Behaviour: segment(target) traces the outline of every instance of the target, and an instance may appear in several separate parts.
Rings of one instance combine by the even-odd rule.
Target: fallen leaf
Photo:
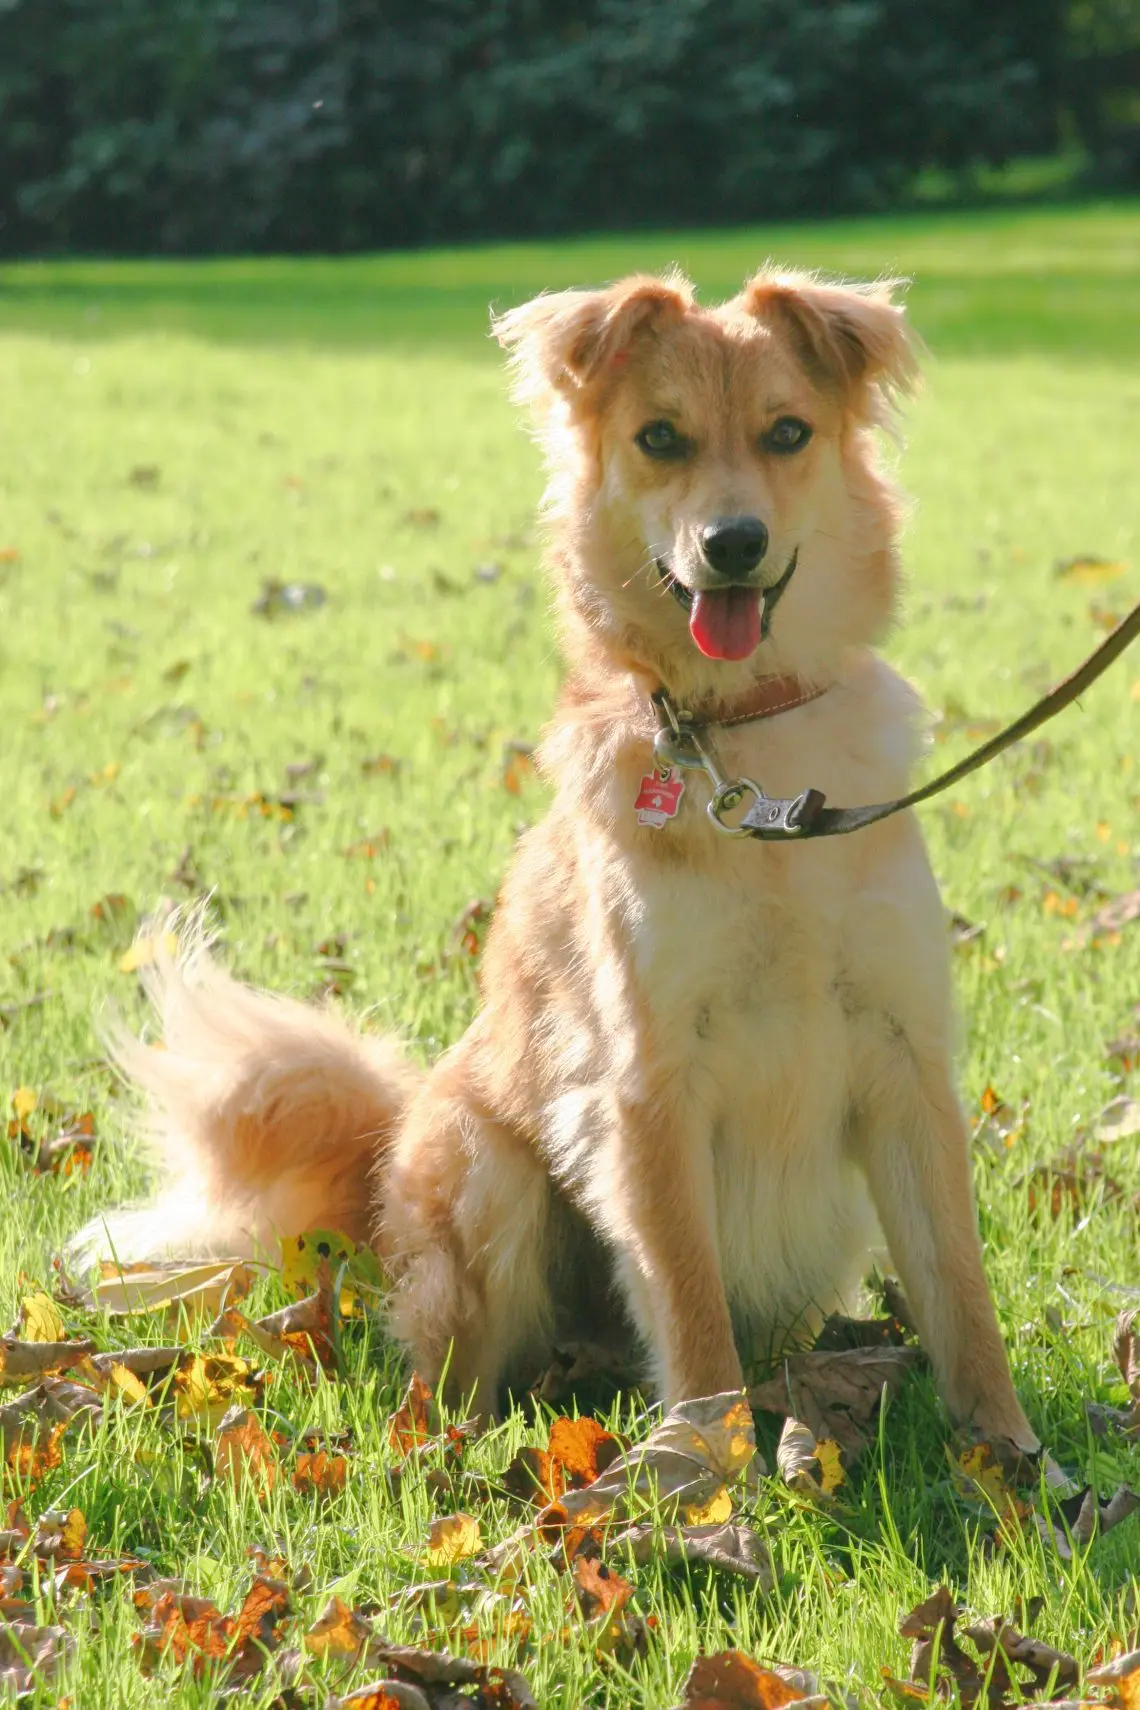
[[[0,1627],[0,1692],[17,1696],[34,1692],[38,1683],[50,1682],[59,1669],[74,1651],[75,1639],[60,1626],[39,1626],[21,1622],[5,1623]]]
[[[432,1435],[429,1423],[429,1411],[434,1401],[434,1394],[430,1386],[418,1373],[413,1372],[403,1403],[389,1422],[388,1439],[390,1446],[404,1457],[427,1442]]]
[[[771,1590],[775,1581],[771,1554],[766,1539],[758,1532],[737,1523],[690,1527],[662,1527],[655,1523],[635,1526],[609,1536],[608,1547],[614,1551],[624,1546],[638,1565],[658,1563],[670,1567],[695,1563],[736,1574],[756,1582],[762,1594]]]
[[[35,1382],[77,1366],[94,1351],[95,1344],[91,1341],[22,1341],[6,1336],[0,1338],[0,1383],[24,1383]]]
[[[623,1444],[588,1415],[575,1419],[563,1416],[552,1421],[547,1449],[525,1448],[518,1452],[503,1477],[503,1483],[510,1492],[527,1500],[549,1503],[568,1489],[579,1489],[595,1480],[622,1452]]]
[[[922,1357],[918,1350],[910,1347],[890,1348],[861,1348],[837,1352],[809,1352],[790,1355],[782,1362],[781,1375],[749,1391],[748,1398],[753,1408],[800,1420],[819,1442],[830,1438],[839,1444],[851,1465],[866,1446],[884,1389],[893,1394]]]
[[[210,1354],[188,1351],[182,1355],[173,1375],[174,1418],[179,1423],[197,1428],[217,1429],[232,1406],[246,1406],[255,1399],[255,1375],[249,1361],[232,1354]]]
[[[319,1657],[331,1656],[352,1662],[356,1660],[373,1631],[369,1623],[335,1595],[315,1623],[306,1631],[303,1642],[306,1650]]]
[[[208,1663],[225,1661],[229,1675],[245,1680],[262,1669],[267,1655],[280,1643],[279,1625],[290,1612],[289,1587],[274,1579],[257,1574],[237,1616],[222,1615],[210,1599],[195,1597],[178,1590],[161,1589],[162,1581],[135,1594],[136,1605],[150,1613],[147,1628],[133,1639],[146,1673],[168,1652],[178,1664],[190,1660],[195,1678],[201,1678]]]
[[[328,597],[326,590],[318,584],[296,582],[284,583],[275,579],[265,579],[260,593],[249,608],[254,615],[270,618],[282,615],[295,615],[319,609],[327,603]]]
[[[1140,1134],[1140,1100],[1125,1096],[1119,1096],[1111,1101],[1102,1112],[1094,1128],[1094,1139],[1103,1144],[1111,1144]]]
[[[118,962],[119,972],[128,974],[152,965],[163,956],[174,958],[178,950],[178,938],[174,932],[169,931],[158,934],[137,937]]]
[[[569,1490],[539,1512],[538,1525],[547,1535],[610,1515],[625,1517],[650,1507],[663,1514],[670,1510],[699,1511],[745,1470],[756,1454],[751,1412],[744,1397],[736,1391],[679,1404],[638,1444],[619,1455],[595,1481],[579,1490]]]
[[[61,1557],[76,1559],[82,1554],[87,1532],[86,1518],[79,1508],[45,1511],[38,1519],[33,1541],[36,1554],[42,1558]]]
[[[389,1704],[404,1710],[432,1710],[435,1704],[442,1710],[459,1710],[469,1702],[479,1710],[538,1710],[538,1705],[521,1673],[507,1668],[493,1667],[464,1658],[392,1643],[375,1634],[368,1647],[368,1661],[385,1667],[390,1678],[360,1687],[343,1699],[330,1698],[324,1710],[389,1710]],[[462,1695],[461,1688],[476,1688],[473,1698]],[[416,1696],[407,1696],[408,1688],[416,1689]]]
[[[1111,560],[1092,554],[1079,554],[1069,558],[1055,561],[1054,578],[1069,585],[1088,586],[1099,586],[1117,579],[1126,573],[1127,564],[1119,560]]]
[[[346,1489],[349,1462],[345,1455],[329,1455],[325,1450],[298,1453],[291,1481],[295,1489],[303,1494],[329,1497],[341,1494]]]
[[[502,780],[504,788],[513,795],[521,794],[523,781],[534,774],[534,745],[523,741],[513,740],[504,744],[502,754]]]
[[[236,1404],[228,1410],[217,1428],[214,1447],[215,1479],[238,1490],[250,1484],[260,1500],[264,1500],[273,1490],[278,1474],[274,1445],[254,1412]]]
[[[776,1453],[777,1468],[785,1483],[796,1492],[813,1500],[829,1500],[847,1478],[842,1465],[840,1445],[833,1439],[818,1440],[806,1425],[790,1416],[785,1421]]]
[[[449,1567],[478,1553],[484,1547],[479,1519],[469,1514],[457,1513],[450,1515],[433,1517],[430,1523],[426,1548],[420,1554],[426,1566],[437,1568]]]
[[[218,1312],[224,1304],[243,1299],[254,1283],[253,1271],[241,1261],[232,1259],[187,1264],[179,1261],[121,1266],[109,1260],[100,1266],[100,1275],[84,1298],[87,1309],[118,1317],[171,1311],[195,1316]]]
[[[682,1686],[683,1697],[678,1710],[780,1710],[783,1706],[804,1701],[812,1697],[773,1670],[763,1667],[740,1651],[729,1650],[696,1658]]]
[[[367,757],[360,762],[360,770],[364,776],[395,776],[399,774],[402,763],[398,758],[386,753],[379,753]]]
[[[614,1657],[626,1664],[646,1649],[647,1634],[644,1622],[627,1607],[633,1595],[633,1586],[598,1559],[581,1555],[573,1561],[572,1570],[576,1600],[582,1617],[593,1626],[591,1638],[595,1655]]]

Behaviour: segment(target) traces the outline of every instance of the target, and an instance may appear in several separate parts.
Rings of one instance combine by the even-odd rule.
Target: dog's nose
[[[765,524],[757,517],[744,515],[717,519],[702,530],[701,543],[707,563],[718,574],[726,577],[741,578],[753,570],[763,558],[767,550],[769,537]]]

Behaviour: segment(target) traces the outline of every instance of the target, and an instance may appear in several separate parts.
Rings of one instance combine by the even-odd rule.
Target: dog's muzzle
[[[761,639],[768,638],[775,609],[787,588],[797,567],[798,547],[793,552],[786,569],[776,583],[761,592],[763,604],[761,627]],[[685,612],[691,611],[695,592],[682,583],[659,557],[654,563],[659,577]]]

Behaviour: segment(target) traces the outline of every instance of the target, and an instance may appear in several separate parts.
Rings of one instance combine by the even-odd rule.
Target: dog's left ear
[[[916,341],[908,325],[903,308],[894,300],[903,282],[892,279],[868,285],[828,284],[807,275],[761,272],[747,286],[741,297],[746,311],[769,323],[781,323],[789,329],[799,357],[815,383],[839,395],[847,405],[874,415],[874,392],[889,399],[894,395],[911,390],[917,378]]]
[[[681,317],[692,302],[691,289],[683,279],[633,276],[605,290],[561,292],[543,295],[493,319],[492,331],[502,345],[511,352],[517,399],[535,405],[554,394],[583,403],[623,367],[633,343],[657,322]]]

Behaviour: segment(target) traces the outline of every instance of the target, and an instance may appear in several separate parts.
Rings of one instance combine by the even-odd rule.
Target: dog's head
[[[894,395],[914,377],[912,345],[890,286],[844,287],[764,270],[735,299],[712,311],[699,308],[682,278],[633,277],[604,290],[546,295],[500,317],[494,331],[514,355],[517,394],[535,409],[553,473],[551,507],[570,538],[567,569],[573,602],[595,629],[653,664],[680,689],[679,676],[711,685],[707,665],[694,677],[697,660],[718,662],[721,688],[732,662],[751,661],[745,672],[818,666],[818,650],[804,645],[809,631],[853,641],[869,638],[889,616],[893,578],[889,490],[876,472],[868,428],[885,422]]]

